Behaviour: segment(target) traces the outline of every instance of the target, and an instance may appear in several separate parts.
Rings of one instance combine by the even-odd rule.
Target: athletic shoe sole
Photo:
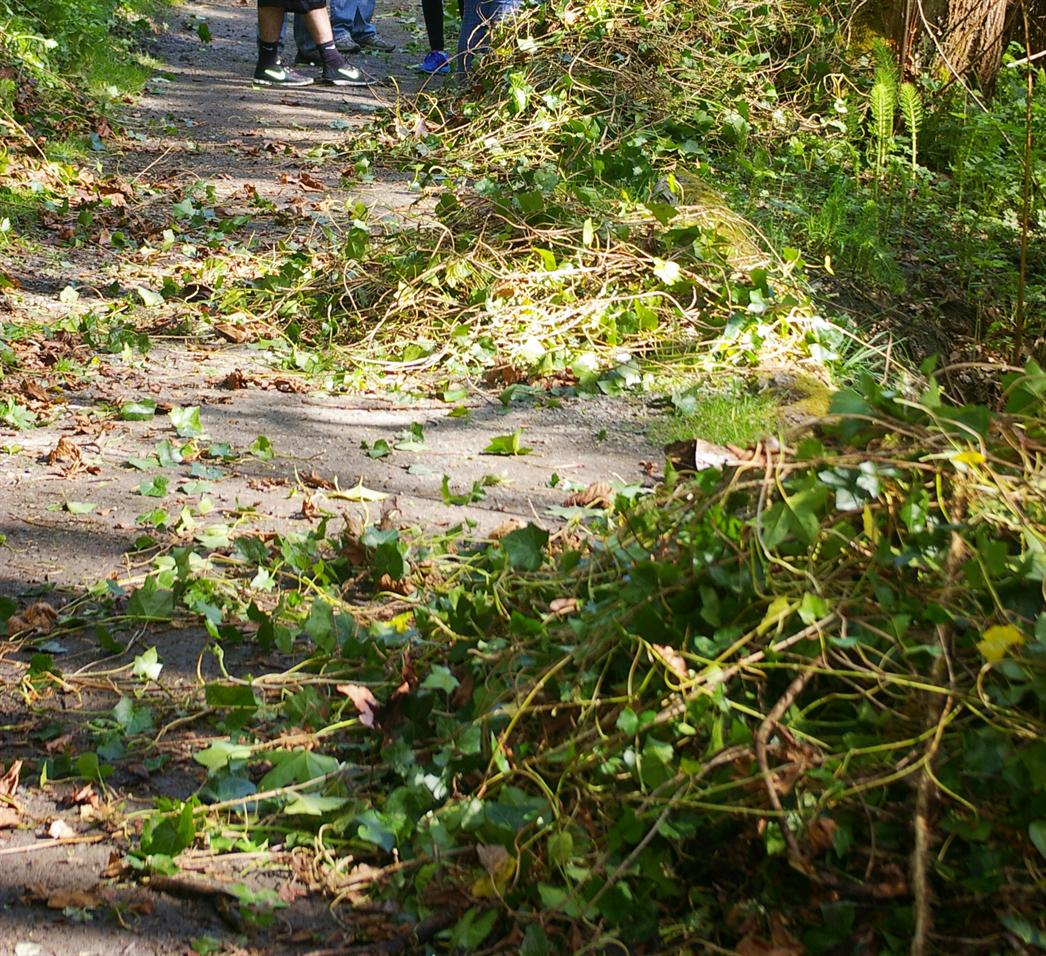
[[[344,87],[367,87],[374,84],[376,80],[354,80],[339,78],[325,78],[321,77],[316,80],[317,85]]]
[[[253,85],[274,88],[302,88],[314,85],[315,81],[311,78],[306,78],[302,80],[290,81],[265,79],[253,77]]]

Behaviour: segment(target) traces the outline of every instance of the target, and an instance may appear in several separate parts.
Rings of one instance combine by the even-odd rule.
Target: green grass
[[[648,434],[652,442],[663,445],[674,442],[698,438],[717,444],[729,444],[745,447],[762,437],[777,432],[779,404],[773,393],[754,394],[737,388],[726,391],[690,394],[675,398],[676,412],[652,425]]]

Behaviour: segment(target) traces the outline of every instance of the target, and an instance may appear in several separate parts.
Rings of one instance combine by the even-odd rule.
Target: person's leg
[[[443,0],[422,0],[422,8],[424,21],[431,51],[445,51],[444,15]]]
[[[299,61],[311,62],[318,59],[318,50],[307,29],[304,16],[296,13],[293,18],[294,37],[297,49],[297,57]]]
[[[471,69],[474,59],[488,49],[487,41],[490,29],[498,21],[516,12],[520,5],[520,0],[463,0],[462,24],[458,49],[459,68],[466,73]]]
[[[336,47],[330,19],[325,6],[310,11],[302,16],[306,29],[316,45],[323,64],[322,82],[339,86],[367,86],[370,81],[362,76],[360,71],[350,66]]]
[[[333,0],[340,4],[344,11],[344,17],[349,26],[353,39],[362,46],[366,46],[369,40],[376,36],[376,28],[372,22],[375,10],[375,0]]]
[[[283,68],[279,55],[279,47],[285,15],[285,0],[259,0],[258,15],[258,58],[254,78],[256,83],[268,86],[305,86],[312,83],[312,79]],[[303,4],[311,0],[300,0]]]

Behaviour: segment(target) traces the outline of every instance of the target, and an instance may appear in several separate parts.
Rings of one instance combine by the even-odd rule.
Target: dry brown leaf
[[[22,389],[25,396],[37,402],[44,403],[49,403],[49,397],[44,389],[31,379],[25,378],[22,383]]]
[[[671,671],[681,679],[685,679],[689,676],[686,662],[676,649],[666,645],[653,644],[652,646],[658,655],[668,666]]]
[[[82,461],[82,453],[79,447],[68,437],[62,436],[58,441],[56,445],[49,453],[47,457],[48,464],[54,466],[61,466],[67,468],[78,466]]]
[[[67,889],[56,891],[47,896],[47,908],[59,910],[68,908],[81,909],[92,909],[104,905],[104,900],[97,892],[90,890]]]
[[[309,488],[331,490],[336,487],[335,483],[331,480],[318,475],[314,468],[308,475],[299,475],[302,484]]]
[[[12,808],[4,806],[0,806],[0,830],[11,829],[17,828],[21,822],[21,816],[18,811]]]
[[[75,804],[87,804],[93,807],[98,807],[100,804],[100,800],[91,783],[88,782],[78,790],[74,791],[71,795],[71,801]]]
[[[20,782],[20,774],[23,764],[22,760],[17,760],[12,762],[2,776],[0,776],[0,796],[13,796],[17,790]]]
[[[365,727],[375,727],[376,713],[380,706],[370,689],[362,685],[354,684],[337,684],[336,690],[350,699],[360,715],[360,721]]]
[[[377,590],[397,594],[406,597],[411,595],[416,591],[416,587],[409,579],[395,579],[387,574],[383,574],[377,583]]]
[[[225,322],[218,322],[213,325],[214,331],[224,339],[235,344],[241,344],[247,342],[252,338],[252,333],[242,327]]]
[[[44,602],[36,602],[10,618],[7,623],[8,634],[12,636],[24,632],[48,633],[51,629],[58,616],[57,611],[50,605]]]
[[[834,840],[837,828],[837,824],[828,817],[817,817],[806,826],[806,834],[807,840],[815,855],[825,852],[834,846]]]
[[[72,734],[64,734],[45,743],[44,748],[47,753],[54,754],[65,751],[72,741]]]
[[[524,523],[517,519],[508,519],[490,532],[488,536],[492,541],[498,541],[506,535],[514,531],[524,527]]]
[[[235,369],[223,378],[219,383],[219,387],[230,390],[239,390],[246,389],[249,384],[249,380],[240,369]]]
[[[510,855],[507,849],[502,844],[481,844],[477,846],[477,855],[480,863],[488,873],[493,875]]]
[[[589,485],[584,489],[569,496],[566,501],[566,506],[585,507],[594,507],[606,509],[610,508],[613,502],[613,492],[611,486],[605,482],[597,481]]]
[[[271,386],[281,393],[303,393],[308,391],[308,387],[300,381],[290,378],[282,376],[271,379]]]

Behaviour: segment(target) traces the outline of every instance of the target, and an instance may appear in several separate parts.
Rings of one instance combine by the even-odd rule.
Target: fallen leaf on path
[[[508,519],[490,532],[488,537],[493,541],[497,541],[512,532],[520,529],[525,526],[523,522],[517,519]]]
[[[294,379],[281,376],[271,380],[271,386],[282,393],[303,393],[308,391],[308,387],[301,382]]]
[[[60,819],[55,819],[50,825],[47,831],[48,836],[52,839],[61,840],[74,838],[78,835],[70,826]]]
[[[19,812],[10,807],[0,806],[0,830],[13,829],[18,827],[21,821],[21,817]]]
[[[607,482],[598,481],[590,484],[584,489],[568,497],[566,501],[566,506],[593,507],[606,509],[610,508],[613,502],[613,492],[611,487]]]
[[[253,337],[251,332],[239,326],[223,322],[214,323],[213,328],[216,333],[226,340],[235,344],[241,344],[248,341]]]
[[[31,605],[18,614],[12,616],[7,623],[7,631],[10,636],[24,632],[48,633],[51,629],[58,616],[57,611],[50,605],[43,602],[38,602]]]
[[[53,754],[62,752],[68,748],[72,741],[72,734],[64,734],[45,743],[44,750],[48,753]]]
[[[32,380],[27,378],[22,381],[22,391],[25,396],[37,402],[47,404],[51,403],[47,392]]]
[[[738,943],[736,950],[737,956],[803,956],[805,949],[788,946],[779,946],[760,938],[753,936],[747,936]]]
[[[309,474],[300,476],[301,482],[307,487],[317,489],[323,489],[327,490],[334,489],[336,486],[334,482],[317,474],[314,469]]]
[[[376,713],[380,706],[370,689],[362,685],[354,684],[337,684],[336,690],[350,699],[360,715],[360,721],[365,727],[375,727]]]
[[[85,785],[71,794],[71,801],[75,804],[88,804],[94,807],[98,807],[101,802],[91,783],[86,783]]]
[[[68,473],[78,470],[82,463],[82,451],[69,437],[61,436],[55,447],[48,453],[47,460],[48,465],[61,467]]]
[[[235,369],[219,381],[219,387],[231,390],[239,390],[246,389],[250,382],[240,369]]]
[[[22,760],[16,760],[10,764],[8,768],[0,779],[0,796],[13,796],[17,790],[20,782],[20,774],[23,764]]]
[[[46,898],[47,908],[59,910],[68,908],[79,909],[92,909],[104,905],[104,900],[96,891],[70,889],[56,891]]]

